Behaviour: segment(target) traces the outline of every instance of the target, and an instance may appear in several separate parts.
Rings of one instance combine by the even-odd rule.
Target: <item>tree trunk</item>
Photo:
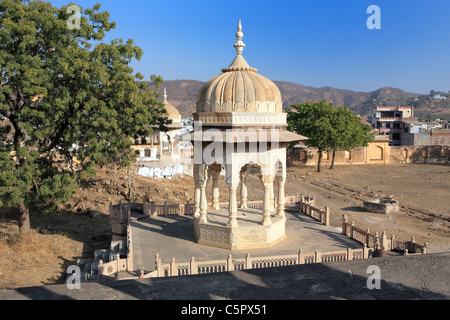
[[[330,168],[331,169],[335,168],[334,167],[335,159],[335,155],[336,151],[334,150],[333,149],[332,158],[332,162]]]
[[[26,205],[22,204],[18,204],[20,205],[17,205],[18,212],[19,218],[18,216],[19,224],[19,231],[21,234],[25,234],[30,232],[30,221],[29,210]]]
[[[322,152],[323,151],[319,150],[318,166],[318,172],[321,172],[321,164],[322,156]]]
[[[131,178],[130,167],[128,167],[128,187],[129,189],[128,194],[129,200],[131,203],[132,199],[132,187]]]

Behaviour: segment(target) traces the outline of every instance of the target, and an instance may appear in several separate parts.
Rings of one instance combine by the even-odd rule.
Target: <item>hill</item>
[[[450,119],[450,99],[444,100],[433,100],[427,95],[422,95],[415,93],[410,93],[397,88],[385,87],[379,89],[371,92],[360,92],[349,90],[326,87],[316,88],[283,81],[274,81],[280,90],[283,98],[284,106],[286,108],[295,103],[303,103],[307,101],[315,101],[326,100],[333,103],[338,106],[347,106],[357,114],[364,116],[372,115],[372,107],[377,106],[400,106],[413,105],[416,111],[416,115],[423,117],[429,116]],[[165,81],[159,91],[162,93],[164,87],[167,88],[168,97],[168,101],[179,110],[183,116],[191,116],[195,109],[197,95],[204,82],[193,80],[172,80]]]

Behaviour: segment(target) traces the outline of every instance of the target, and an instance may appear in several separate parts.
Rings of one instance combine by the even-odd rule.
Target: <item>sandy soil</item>
[[[331,170],[324,168],[321,173],[316,172],[314,168],[294,167],[288,169],[287,193],[310,194],[316,196],[316,205],[331,208],[331,224],[340,228],[343,214],[347,214],[350,221],[355,221],[356,226],[369,229],[373,232],[387,231],[388,236],[394,234],[397,239],[408,240],[413,236],[418,243],[427,242],[431,247],[450,245],[450,209],[449,205],[450,193],[450,166],[444,165],[407,164],[406,165],[362,166],[339,166]],[[377,199],[385,196],[392,196],[400,203],[400,211],[391,213],[386,215],[366,212],[362,209],[363,200]]]

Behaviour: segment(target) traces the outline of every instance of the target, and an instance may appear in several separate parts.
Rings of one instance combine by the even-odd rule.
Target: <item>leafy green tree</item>
[[[331,151],[332,144],[331,144],[335,131],[330,120],[330,116],[334,111],[334,104],[328,103],[324,100],[313,103],[311,102],[307,102],[303,104],[298,103],[291,105],[291,109],[288,113],[287,122],[288,120],[288,130],[292,131],[310,138],[304,142],[307,146],[316,147],[318,148],[318,162],[317,169],[320,173],[323,153]]]
[[[347,107],[343,106],[336,108],[329,114],[331,124],[334,130],[331,131],[330,138],[330,142],[332,153],[332,161],[330,169],[333,169],[335,161],[335,157],[336,151],[341,150],[349,151],[357,147],[368,146],[368,142],[373,141],[373,128],[369,125],[363,125],[360,118],[356,115]]]
[[[308,146],[317,147],[319,156],[318,161],[318,173],[321,169],[321,161],[324,152],[333,152],[332,163],[330,169],[334,168],[335,152],[339,150],[345,150],[349,151],[356,147],[363,146],[367,146],[369,141],[373,141],[372,129],[370,125],[363,125],[359,117],[346,107],[336,107],[331,103],[324,101],[314,103],[308,102],[304,104],[297,104],[291,105],[292,110],[288,112],[288,129],[303,135],[310,139],[305,141]]]
[[[125,41],[118,39],[106,44],[102,42],[106,33],[115,28],[115,23],[110,21],[108,12],[101,12],[99,3],[81,12],[79,28],[68,28],[68,21],[74,14],[67,7],[57,8],[44,1],[1,0],[0,8],[0,115],[6,118],[0,132],[0,207],[17,207],[19,214],[19,228],[22,233],[30,230],[29,210],[54,210],[59,203],[69,200],[82,178],[95,173],[92,168],[110,163],[128,166],[133,156],[130,147],[132,137],[145,136],[151,133],[153,124],[165,128],[166,121],[165,111],[161,102],[157,101],[157,93],[149,88],[145,82],[138,82],[144,78],[129,66],[132,60],[141,58],[143,51],[131,40]],[[151,76],[152,81],[158,86],[162,83],[161,77]]]

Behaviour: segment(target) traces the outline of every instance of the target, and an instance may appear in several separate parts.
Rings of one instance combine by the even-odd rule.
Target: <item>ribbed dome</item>
[[[245,45],[242,41],[241,23],[239,22],[236,45],[234,45],[237,51],[237,56],[228,68],[222,69],[223,73],[208,81],[199,92],[196,106],[197,112],[282,112],[282,99],[281,94],[278,88],[272,81],[257,73],[257,69],[250,67],[243,57],[242,52]]]
[[[181,116],[178,110],[167,101],[167,98],[166,89],[164,89],[164,99],[163,101],[164,107],[166,110],[166,112],[168,119],[172,120],[172,122],[173,124],[177,123],[177,124],[181,122]]]

